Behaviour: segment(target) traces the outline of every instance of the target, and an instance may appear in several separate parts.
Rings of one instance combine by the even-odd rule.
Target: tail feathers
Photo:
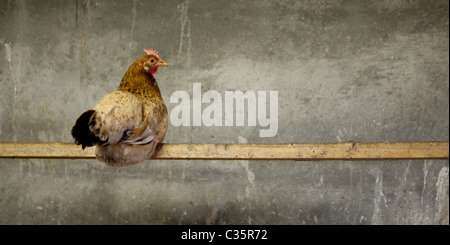
[[[106,141],[101,141],[99,137],[95,136],[94,134],[89,128],[91,120],[92,117],[95,116],[95,110],[89,110],[85,112],[77,119],[77,120],[75,124],[72,129],[71,133],[77,145],[82,145],[82,147],[83,151],[86,147],[90,147],[95,145],[100,144],[106,143]]]

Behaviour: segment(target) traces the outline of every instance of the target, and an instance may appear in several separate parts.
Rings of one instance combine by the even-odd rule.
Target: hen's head
[[[168,64],[161,59],[156,50],[149,49],[149,50],[144,49],[144,52],[147,54],[144,56],[146,61],[143,64],[144,69],[148,72],[153,75],[157,73],[159,66],[167,66]]]

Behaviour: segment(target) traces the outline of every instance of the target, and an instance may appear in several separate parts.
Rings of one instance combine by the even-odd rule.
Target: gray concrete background
[[[79,114],[95,105],[102,96],[115,89],[131,62],[142,55],[142,48],[156,48],[170,66],[160,69],[156,77],[170,111],[176,104],[169,104],[170,95],[178,89],[192,93],[192,83],[202,83],[202,91],[215,90],[222,93],[227,90],[279,91],[279,130],[274,138],[259,138],[259,127],[169,127],[165,143],[228,143],[247,142],[251,143],[377,141],[449,141],[449,4],[447,0],[338,1],[332,0],[306,1],[88,1],[16,1],[0,0],[0,142],[71,142],[70,129]],[[91,160],[0,159],[0,224],[449,224],[449,160],[387,161],[149,161],[125,168],[112,168]]]

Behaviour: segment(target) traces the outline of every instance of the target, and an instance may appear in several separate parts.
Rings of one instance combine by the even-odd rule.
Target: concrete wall
[[[174,91],[183,90],[192,95],[192,83],[201,83],[202,91],[215,90],[223,95],[224,91],[278,91],[278,134],[268,138],[259,137],[260,126],[208,127],[204,126],[174,127],[170,123],[165,143],[219,143],[345,142],[350,140],[367,142],[386,141],[449,141],[449,2],[445,0],[341,1],[331,0],[309,1],[137,1],[36,1],[0,1],[0,142],[71,142],[70,129],[79,114],[95,105],[102,96],[115,89],[131,62],[143,54],[142,48],[156,48],[170,66],[161,68],[156,77],[170,111],[178,104],[170,104],[169,99]],[[125,168],[112,168],[93,160],[0,159],[0,224],[449,224],[449,160],[385,161],[172,161],[153,160]]]

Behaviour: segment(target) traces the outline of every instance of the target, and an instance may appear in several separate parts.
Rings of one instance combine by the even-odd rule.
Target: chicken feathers
[[[117,90],[108,94],[101,99],[94,108],[83,113],[77,120],[71,131],[77,145],[82,145],[82,148],[94,146],[97,159],[111,166],[125,166],[141,162],[153,156],[157,147],[164,139],[167,128],[168,119],[166,106],[163,100],[157,83],[153,76],[158,70],[158,66],[167,66],[166,62],[162,61],[157,52],[153,50],[144,50],[146,54],[134,62],[125,74]]]

